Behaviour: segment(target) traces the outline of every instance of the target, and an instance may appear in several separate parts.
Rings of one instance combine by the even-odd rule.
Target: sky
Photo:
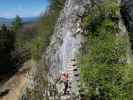
[[[39,16],[40,14],[41,13],[45,11],[48,6],[48,0],[0,0],[0,17],[11,18],[16,17],[14,16],[19,15],[21,17],[30,17]]]

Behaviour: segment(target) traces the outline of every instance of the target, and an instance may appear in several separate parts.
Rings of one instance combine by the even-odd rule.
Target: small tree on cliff
[[[22,28],[23,24],[22,19],[18,16],[16,16],[16,17],[12,23],[13,27],[13,29],[15,32]]]

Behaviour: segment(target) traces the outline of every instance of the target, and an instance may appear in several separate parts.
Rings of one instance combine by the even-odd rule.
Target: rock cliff
[[[42,58],[42,62],[46,62],[45,63],[48,67],[48,81],[54,83],[55,81],[63,71],[69,73],[70,76],[72,92],[77,95],[79,94],[79,85],[80,75],[78,67],[78,58],[80,53],[80,49],[84,44],[86,39],[85,38],[84,34],[83,34],[85,30],[81,27],[82,18],[83,18],[86,11],[89,6],[91,7],[93,3],[99,3],[103,1],[101,0],[95,0],[95,2],[92,0],[66,0],[66,2],[64,8],[61,12],[55,27],[55,29],[51,38],[51,41],[48,47],[44,53]],[[121,5],[121,14],[119,20],[119,29],[121,30],[121,34],[124,35],[129,33],[127,31],[132,33],[133,31],[132,26],[133,28],[133,16],[132,9],[133,1],[131,0],[122,0]],[[56,85],[58,90],[59,91],[63,90],[62,89],[61,85],[59,84]],[[130,35],[130,39],[132,43],[132,37],[133,35]],[[35,68],[36,71],[33,71],[37,73],[38,68]],[[37,67],[42,66],[40,67],[45,66],[42,64]],[[44,76],[41,78],[45,78],[45,75],[41,75]],[[126,31],[125,25],[127,28],[128,29]],[[28,80],[32,83],[31,79]],[[43,95],[43,93],[45,91],[41,91]],[[128,48],[129,50],[130,53],[130,47]],[[126,55],[129,56],[129,54]],[[76,70],[76,72],[73,71]],[[124,21],[125,23],[122,22]],[[45,92],[44,95],[45,97]],[[51,99],[54,100],[56,99]],[[65,99],[60,99],[63,100]]]

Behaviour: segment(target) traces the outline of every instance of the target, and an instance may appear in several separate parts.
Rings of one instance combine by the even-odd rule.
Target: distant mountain
[[[39,17],[24,17],[22,18],[23,22],[35,22],[39,20]]]
[[[24,24],[28,24],[37,22],[38,20],[39,22],[39,17],[23,17],[22,19]],[[6,18],[0,17],[0,25],[4,24],[8,26],[10,26],[14,19],[15,18]]]
[[[9,25],[11,25],[12,19],[11,19],[0,17],[0,25],[4,24]]]

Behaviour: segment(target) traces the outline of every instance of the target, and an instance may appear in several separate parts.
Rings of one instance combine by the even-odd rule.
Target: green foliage
[[[11,53],[14,49],[15,35],[16,34],[12,31],[8,30],[6,26],[4,24],[1,28],[0,33],[0,64],[1,68],[0,69],[0,73],[5,72],[7,72],[12,69],[13,65],[12,67],[13,62],[12,64],[12,58]]]
[[[22,20],[19,16],[16,16],[16,17],[12,23],[13,29],[16,33],[19,29],[21,29],[23,25]]]
[[[93,0],[92,4],[94,5],[90,7],[89,6],[87,13],[86,11],[86,16],[83,20],[82,27],[85,28],[90,28],[88,29],[92,28],[96,28],[94,30],[98,27],[96,26],[100,25],[102,20],[107,17],[109,18],[109,17],[114,20],[116,19],[117,20],[119,16],[119,12],[120,8],[118,2],[117,4],[117,0],[107,0],[101,3],[95,3],[94,4],[95,0]],[[93,30],[89,30],[92,31],[93,31]]]
[[[33,45],[31,45],[32,47],[31,46],[32,50],[31,48],[32,56],[32,58],[36,60],[39,60],[41,57],[43,51],[47,44],[45,44],[49,42],[45,41],[46,40],[44,36],[44,40],[41,36],[39,38],[39,36],[34,40],[32,41]]]
[[[29,49],[31,53],[32,59],[39,61],[42,56],[42,54],[45,50],[48,45],[49,45],[51,36],[52,36],[55,26],[55,25],[60,14],[60,12],[62,9],[64,5],[65,0],[49,0],[50,5],[45,14],[40,17],[40,21],[36,24],[32,26],[28,27],[31,28],[29,29],[25,27],[26,28],[21,28],[20,25],[21,27],[21,22],[22,22],[20,18],[20,17],[17,16],[14,22],[13,27],[16,31],[16,29],[20,31],[17,31],[17,37],[16,44],[16,48],[27,49]],[[31,30],[33,31],[28,31],[29,30]],[[26,31],[24,30],[28,30]]]
[[[80,67],[81,69],[81,82],[84,89],[85,87],[85,93],[87,97],[91,100],[92,98],[96,100],[129,100],[133,99],[131,93],[132,90],[133,92],[133,86],[132,79],[133,81],[132,74],[133,68],[127,64],[127,48],[129,44],[126,40],[127,37],[118,36],[120,37],[115,36],[119,33],[118,22],[116,19],[118,19],[119,15],[118,16],[119,9],[117,4],[118,3],[111,0],[106,0],[106,1],[99,5],[94,5],[94,8],[90,9],[89,7],[89,12],[87,16],[83,19],[83,21],[82,25],[85,30],[87,30],[87,34],[88,34],[86,46],[85,48],[89,48],[89,50],[81,55]],[[129,81],[129,86],[125,84],[128,84]],[[114,21],[114,17],[115,15],[115,19]]]
[[[38,60],[41,58],[43,50],[44,52],[46,48],[50,42],[50,38],[53,33],[55,26],[55,25],[60,14],[61,9],[62,10],[65,0],[50,0],[50,6],[46,14],[44,14],[41,18],[41,22],[40,22],[38,34],[34,40],[32,41],[33,43],[31,47],[32,57],[33,59]]]
[[[119,4],[117,0],[106,0],[106,2],[102,2],[104,3],[99,6],[103,6],[99,8],[101,8],[101,11],[103,14],[110,15],[113,17],[120,15],[119,14],[120,9]]]
[[[19,29],[19,31],[17,31],[16,38],[16,42],[15,45],[17,50],[18,48],[21,49],[21,48],[24,49],[22,48],[26,49],[30,49],[31,47],[32,42],[33,44],[33,39],[35,39],[38,31],[38,24],[36,23],[33,24],[24,26],[23,28]]]
[[[60,10],[61,9],[65,6],[64,5],[65,0],[49,0],[51,4],[50,6],[52,10],[53,9]]]

